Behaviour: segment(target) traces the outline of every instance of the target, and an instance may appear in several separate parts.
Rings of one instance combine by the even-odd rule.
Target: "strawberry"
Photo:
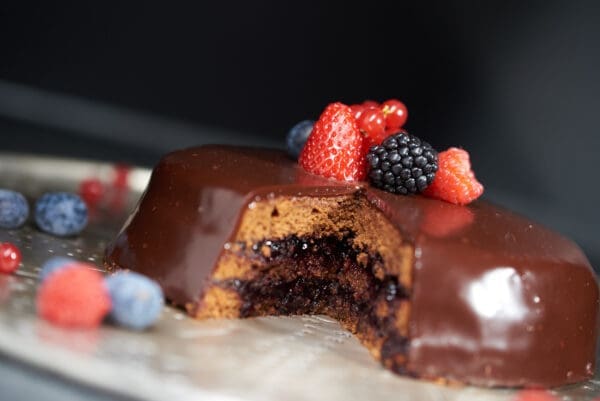
[[[328,105],[315,124],[311,133],[305,145],[300,154],[298,162],[308,172],[325,177],[343,181],[356,181],[366,179],[366,159],[364,139],[358,128],[356,120],[350,107],[341,103],[337,102]]]
[[[460,205],[465,205],[477,199],[484,191],[483,185],[477,181],[471,167],[468,151],[457,148],[451,148],[443,152],[440,152],[438,156],[438,170],[432,183],[427,187],[423,193],[427,196],[443,200],[452,203]]]

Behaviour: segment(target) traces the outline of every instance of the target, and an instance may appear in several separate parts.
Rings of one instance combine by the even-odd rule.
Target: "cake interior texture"
[[[325,198],[299,197],[270,198],[254,204],[245,211],[234,239],[226,244],[217,264],[206,293],[200,302],[189,311],[197,317],[241,317],[302,314],[324,314],[335,318],[362,341],[372,353],[389,367],[402,373],[406,358],[405,351],[407,343],[413,248],[380,213],[361,197],[348,195]]]
[[[408,376],[486,386],[556,386],[584,380],[594,373],[598,319],[598,285],[591,266],[579,248],[569,240],[516,214],[481,201],[465,207],[416,196],[398,196],[380,191],[362,183],[341,183],[307,174],[280,151],[212,145],[182,150],[165,156],[155,168],[148,187],[133,214],[107,250],[106,264],[109,269],[132,269],[158,280],[169,300],[197,318],[242,318],[271,315],[324,314],[339,320],[387,369]]]

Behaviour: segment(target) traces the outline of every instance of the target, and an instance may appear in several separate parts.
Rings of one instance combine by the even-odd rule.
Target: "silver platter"
[[[23,261],[17,273],[11,276],[0,275],[0,352],[39,368],[54,372],[73,381],[120,394],[148,400],[295,400],[338,399],[347,401],[368,399],[436,401],[441,400],[479,401],[510,400],[515,394],[510,389],[493,390],[470,387],[449,387],[397,376],[382,368],[357,341],[334,320],[320,316],[278,317],[237,320],[197,321],[190,319],[177,309],[166,306],[157,325],[146,332],[130,331],[105,324],[97,330],[77,331],[55,327],[37,318],[35,312],[35,295],[38,284],[39,266],[51,255],[65,255],[93,263],[101,270],[102,255],[107,242],[114,236],[146,185],[151,172],[138,168],[130,168],[125,190],[110,187],[116,171],[113,164],[22,155],[0,154],[0,187],[22,191],[32,203],[42,192],[61,190],[76,191],[81,180],[95,176],[106,183],[109,190],[84,233],[76,238],[61,239],[39,232],[30,221],[18,230],[0,230],[0,241],[14,242],[23,252]],[[553,391],[564,400],[588,400],[600,395],[600,378],[597,374],[594,380]]]

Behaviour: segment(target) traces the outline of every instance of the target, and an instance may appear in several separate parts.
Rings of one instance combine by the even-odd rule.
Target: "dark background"
[[[597,160],[600,144],[597,123],[600,106],[600,3],[592,1],[513,1],[309,2],[260,1],[199,2],[183,6],[154,2],[119,4],[44,4],[37,7],[3,3],[0,7],[0,150],[53,154],[122,161],[150,166],[167,150],[199,143],[212,142],[282,146],[285,133],[296,121],[316,117],[328,102],[339,100],[349,103],[370,99],[401,98],[409,108],[408,130],[441,149],[454,145],[469,149],[477,175],[486,186],[486,198],[515,209],[570,236],[583,246],[595,265],[600,263]]]

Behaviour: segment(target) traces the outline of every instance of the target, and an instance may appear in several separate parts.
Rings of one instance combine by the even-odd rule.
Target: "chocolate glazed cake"
[[[106,264],[111,269],[131,269],[152,277],[161,284],[169,300],[198,318],[232,318],[270,315],[325,314],[335,318],[356,336],[384,366],[398,373],[435,380],[446,380],[485,386],[555,386],[588,379],[594,371],[598,316],[598,284],[586,257],[575,244],[557,234],[512,213],[480,201],[464,207],[418,196],[399,196],[377,190],[364,183],[352,184],[328,180],[306,173],[281,151],[219,146],[205,146],[171,153],[163,158],[154,171],[149,185],[137,208],[107,251]]]

